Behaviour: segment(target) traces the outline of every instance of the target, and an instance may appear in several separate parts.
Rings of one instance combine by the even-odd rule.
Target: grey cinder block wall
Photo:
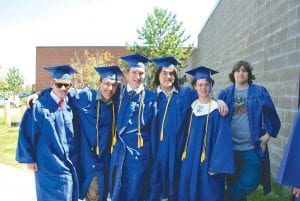
[[[287,143],[290,132],[291,126],[297,111],[299,94],[300,48],[300,0],[220,0],[218,4],[199,34],[197,46],[191,57],[187,62],[187,69],[203,65],[209,66],[221,72],[214,77],[216,82],[214,89],[214,95],[217,96],[218,92],[230,84],[228,76],[235,62],[239,60],[246,60],[252,64],[256,78],[255,82],[266,87],[270,93],[279,114],[282,123],[282,127],[277,139],[271,139],[269,143],[269,147],[271,158],[271,168],[273,176],[276,175],[281,159],[284,148]]]

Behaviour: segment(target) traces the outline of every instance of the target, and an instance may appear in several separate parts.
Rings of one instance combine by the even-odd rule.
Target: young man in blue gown
[[[111,158],[110,175],[110,189],[111,199],[114,201],[143,201],[148,190],[151,164],[155,154],[156,135],[153,131],[152,127],[155,126],[154,121],[156,110],[156,98],[155,93],[144,87],[144,81],[146,74],[147,63],[152,61],[142,55],[138,54],[135,54],[121,57],[127,64],[128,68],[125,74],[128,84],[120,91],[121,95],[118,112],[116,131],[116,135],[117,139],[113,151]]]
[[[49,67],[45,69],[52,73],[51,92],[37,100],[31,109],[27,109],[22,119],[20,127],[16,155],[16,161],[27,164],[27,167],[34,172],[36,186],[37,200],[42,201],[47,200],[78,201],[78,184],[76,167],[77,162],[76,147],[72,119],[73,121],[73,114],[67,96],[68,91],[72,85],[70,74],[77,72],[67,64],[62,66]]]
[[[217,72],[209,68],[201,66],[186,72],[187,73],[195,77],[192,81],[192,85],[196,90],[198,94],[198,98],[191,104],[191,112],[188,125],[188,131],[187,138],[184,150],[182,154],[182,165],[180,177],[179,193],[178,200],[183,201],[224,201],[225,181],[225,174],[233,173],[234,169],[232,145],[230,129],[230,125],[228,117],[222,117],[219,111],[217,102],[211,97],[210,93],[212,89],[213,83],[211,75],[217,73]]]
[[[270,169],[269,152],[268,154],[267,144],[271,136],[272,137],[277,137],[281,124],[275,107],[269,94],[265,87],[253,84],[255,77],[252,72],[252,68],[248,62],[244,61],[239,61],[234,66],[229,76],[230,80],[233,84],[220,92],[219,98],[225,101],[229,108],[229,116],[231,123],[231,130],[233,143],[235,167],[235,174],[227,177],[228,188],[226,191],[226,200],[231,201],[237,201],[246,200],[248,195],[255,190],[260,183],[264,186],[264,195],[271,191]]]
[[[292,193],[295,201],[300,201],[300,172],[299,174],[300,168],[300,159],[299,155],[300,151],[300,110],[298,110],[291,131],[288,144],[287,144],[277,175],[277,182],[283,185],[292,187]]]

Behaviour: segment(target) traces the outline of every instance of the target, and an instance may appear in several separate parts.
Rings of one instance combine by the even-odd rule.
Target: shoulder
[[[147,88],[144,89],[145,93],[145,98],[149,99],[147,100],[153,100],[151,99],[155,100],[156,98],[156,90],[151,90]]]
[[[254,84],[250,84],[249,86],[251,91],[252,91],[258,94],[268,94],[268,90],[262,85]]]

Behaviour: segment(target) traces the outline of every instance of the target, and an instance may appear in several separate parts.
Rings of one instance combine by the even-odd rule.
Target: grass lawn
[[[4,124],[3,121],[4,123],[3,117],[0,117],[0,163],[8,164],[9,165],[22,168],[24,166],[19,164],[15,161],[15,158],[16,144],[17,142],[18,132],[19,128],[17,127],[12,127]]]
[[[3,116],[0,116],[0,163],[8,164],[9,165],[20,168],[25,169],[25,166],[23,165],[18,164],[15,160],[15,156],[16,144],[18,136],[18,132],[19,128],[17,127],[12,127],[4,124]],[[291,194],[289,192],[279,185],[273,181],[272,186],[272,191],[269,195],[265,196],[263,196],[263,192],[261,187],[260,187],[248,197],[248,201],[290,201],[291,199],[289,194]]]

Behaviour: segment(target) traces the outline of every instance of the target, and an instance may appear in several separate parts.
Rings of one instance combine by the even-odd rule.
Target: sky
[[[197,37],[208,18],[220,0],[131,0],[25,0],[9,0],[0,2],[0,66],[5,69],[13,67],[17,67],[24,78],[26,84],[31,84],[35,83],[35,67],[36,55],[35,48],[38,46],[124,46],[127,42],[130,44],[137,40],[137,30],[144,26],[147,16],[153,14],[154,7],[165,9],[175,14],[178,22],[183,22],[182,26],[185,30],[185,35],[191,35],[191,39],[187,42],[197,44]],[[0,72],[2,77],[6,73]]]

